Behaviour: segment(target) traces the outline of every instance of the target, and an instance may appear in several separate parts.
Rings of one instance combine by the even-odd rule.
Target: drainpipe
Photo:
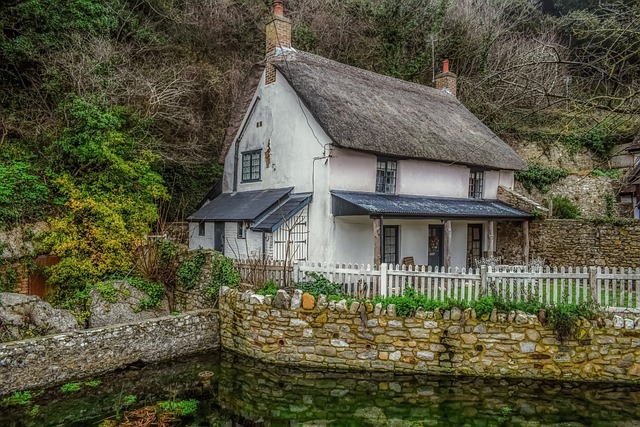
[[[380,243],[380,262],[381,264],[385,262],[384,257],[384,218],[381,214],[380,219],[380,237],[379,235]]]
[[[239,145],[245,132],[249,122],[255,110],[257,104],[260,100],[260,97],[258,96],[252,106],[240,132],[235,142],[234,147],[234,161],[233,165],[234,169],[233,180],[233,192],[237,192],[238,182],[238,172],[239,150]]]

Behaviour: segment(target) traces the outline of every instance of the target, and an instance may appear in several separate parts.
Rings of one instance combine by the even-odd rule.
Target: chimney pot
[[[284,11],[283,0],[274,0],[272,5],[273,13],[274,16],[283,17],[284,15]]]
[[[449,70],[449,60],[445,59],[443,62],[443,71],[435,76],[434,81],[436,89],[440,90],[444,89],[454,96],[457,96],[457,77],[454,73]]]

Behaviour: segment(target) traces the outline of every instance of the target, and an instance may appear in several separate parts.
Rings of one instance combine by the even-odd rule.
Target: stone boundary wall
[[[59,384],[86,377],[103,374],[139,361],[146,362],[159,362],[220,347],[218,313],[214,310],[201,310],[174,316],[169,316],[137,322],[76,331],[43,337],[0,344],[0,396],[16,391]]]
[[[620,267],[640,267],[640,220],[627,225],[597,224],[589,220],[575,220],[545,219],[531,222],[529,229],[530,237],[530,259],[543,258],[546,264],[552,266],[597,266]],[[523,264],[522,229],[521,224],[516,222],[499,222],[497,226],[497,248],[496,255],[501,256],[503,264]]]
[[[545,216],[548,214],[548,209],[536,202],[503,186],[499,186],[498,189],[497,196],[498,200],[503,202],[513,207],[528,213],[532,213],[536,211]]]
[[[586,381],[629,382],[640,383],[640,319],[632,320],[615,316],[614,321],[607,319],[602,327],[583,319],[578,332],[579,338],[559,343],[553,330],[542,325],[536,316],[522,313],[496,313],[479,320],[472,309],[428,312],[419,310],[414,317],[396,317],[393,304],[384,311],[381,306],[355,302],[348,308],[346,301],[328,302],[322,295],[316,302],[312,296],[295,291],[292,299],[281,289],[275,297],[253,295],[248,291],[242,294],[226,288],[220,299],[220,334],[223,348],[268,362],[328,369],[353,369],[421,373]]]

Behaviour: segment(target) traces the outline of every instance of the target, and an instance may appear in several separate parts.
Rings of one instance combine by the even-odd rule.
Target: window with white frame
[[[205,222],[200,222],[198,225],[198,235],[201,236],[205,236],[206,234],[206,227]]]
[[[251,182],[260,181],[261,177],[261,150],[252,150],[254,151],[242,152],[242,182]]]
[[[469,189],[468,198],[483,199],[484,182],[484,171],[471,170],[469,180]]]
[[[397,162],[392,160],[378,159],[377,163],[376,184],[376,193],[395,194],[396,189],[397,167]]]

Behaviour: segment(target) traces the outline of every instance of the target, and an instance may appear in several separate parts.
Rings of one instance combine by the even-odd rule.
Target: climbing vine
[[[568,172],[566,169],[550,167],[537,164],[532,164],[525,170],[516,172],[515,177],[524,187],[530,193],[535,186],[540,192],[545,193],[549,191],[551,185],[568,176]]]
[[[198,249],[189,257],[184,261],[178,272],[178,281],[181,286],[186,289],[193,289],[197,284],[201,277],[204,264],[206,260],[206,253],[203,249]]]

